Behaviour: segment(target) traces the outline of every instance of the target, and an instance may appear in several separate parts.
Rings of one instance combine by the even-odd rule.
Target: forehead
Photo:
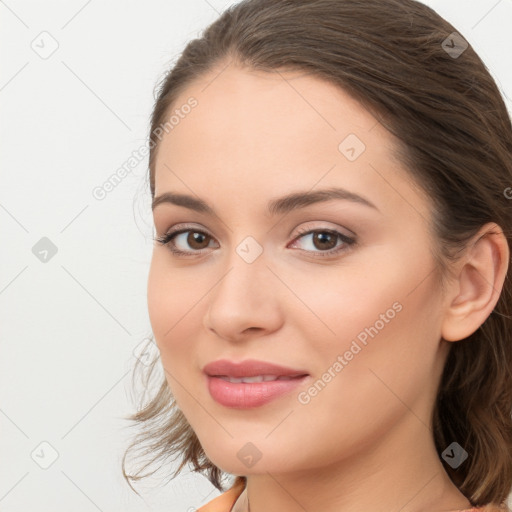
[[[229,65],[219,71],[215,70],[195,81],[176,99],[173,110],[185,104],[188,97],[194,96],[199,104],[173,129],[174,141],[179,142],[180,132],[187,137],[193,136],[208,146],[220,144],[227,149],[242,148],[246,151],[257,150],[265,146],[268,152],[278,146],[287,149],[303,142],[314,142],[317,146],[320,138],[324,141],[321,148],[331,153],[333,148],[337,156],[339,140],[349,133],[358,133],[361,138],[370,138],[367,134],[378,125],[377,120],[343,90],[328,82],[310,74],[287,71],[265,72]],[[378,139],[380,145],[391,141],[390,133],[383,129],[377,130],[371,139]]]
[[[403,188],[403,194],[415,194],[416,185],[394,156],[395,138],[358,102],[342,89],[324,80],[303,72],[280,72],[270,73],[237,67],[231,64],[199,78],[185,89],[172,106],[172,112],[179,110],[193,96],[198,104],[180,116],[180,121],[160,142],[155,168],[156,195],[170,189],[184,191],[189,188],[199,195],[211,192],[212,185],[236,196],[240,206],[256,198],[276,195],[277,190],[311,189],[317,184],[324,186],[342,186],[379,195],[381,203],[404,202],[397,190]],[[416,190],[416,200],[421,201],[420,191]]]

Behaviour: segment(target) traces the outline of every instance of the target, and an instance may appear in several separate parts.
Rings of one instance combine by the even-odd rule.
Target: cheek
[[[307,307],[302,309],[305,319],[301,325],[307,332],[311,332],[311,326],[323,334],[319,339],[321,344],[330,347],[348,342],[360,334],[363,342],[368,328],[375,334],[375,329],[380,333],[412,328],[422,323],[425,316],[433,314],[428,308],[434,308],[438,305],[436,289],[432,275],[432,263],[427,253],[419,248],[413,249],[407,243],[378,246],[349,258],[338,267],[326,267],[317,269],[300,279],[292,276],[287,277],[294,283],[293,292]],[[435,327],[427,323],[425,333]]]
[[[308,277],[298,280],[295,276],[293,291],[298,300],[294,300],[297,304],[294,308],[294,322],[300,322],[299,329],[303,334],[302,339],[314,344],[314,350],[326,354],[348,350],[353,339],[359,336],[362,344],[369,335],[365,330],[376,324],[379,331],[389,330],[389,326],[399,314],[400,304],[402,297],[400,280],[392,277],[396,274],[373,265],[366,268],[364,272],[357,268],[326,268],[321,271],[317,270]]]
[[[371,399],[376,387],[389,394],[379,376],[385,382],[407,390],[412,383],[426,381],[435,364],[440,338],[441,310],[437,289],[427,261],[419,255],[416,260],[400,257],[400,253],[389,254],[388,259],[381,251],[379,260],[362,266],[364,272],[353,269],[349,272],[342,268],[337,272],[330,269],[323,274],[316,271],[314,279],[296,280],[295,292],[309,308],[295,316],[303,343],[301,352],[315,354],[311,359],[311,367],[317,378],[325,375],[325,380],[329,380],[328,370],[337,376],[325,386],[333,391],[332,400],[339,400],[340,393],[349,400],[351,393],[364,394]],[[409,388],[412,394],[418,391]],[[342,357],[341,367],[338,356]]]
[[[435,299],[435,287],[427,280],[412,293],[409,279],[403,275],[403,280],[393,279],[389,276],[380,283],[384,287],[371,286],[365,291],[355,286],[350,295],[326,293],[321,297],[311,294],[311,298],[324,314],[322,318],[336,334],[315,339],[314,382],[296,402],[297,430],[287,432],[295,441],[304,436],[303,432],[322,433],[324,441],[321,453],[311,453],[310,457],[319,457],[318,463],[342,454],[346,456],[355,450],[383,436],[400,417],[410,415],[411,411],[427,425],[429,420],[428,397],[435,395],[435,371],[439,334],[437,329],[439,314]],[[301,328],[307,331],[308,327],[305,321]]]
[[[191,414],[190,394],[197,397],[201,383],[198,363],[194,361],[198,351],[195,346],[195,341],[198,337],[197,332],[202,325],[198,316],[199,308],[203,307],[200,300],[204,292],[204,287],[190,281],[196,279],[197,271],[193,277],[191,272],[170,268],[165,254],[154,254],[149,271],[147,292],[148,310],[151,325],[155,340],[160,352],[160,358],[168,385],[180,409],[187,411],[187,417]]]
[[[155,340],[160,350],[163,363],[167,367],[169,353],[172,352],[172,360],[177,361],[182,357],[193,352],[194,334],[193,329],[197,329],[201,324],[198,315],[199,308],[203,307],[200,300],[204,292],[204,285],[199,285],[200,279],[194,270],[173,270],[169,266],[165,255],[154,253],[149,271],[147,292],[148,310],[151,325]]]

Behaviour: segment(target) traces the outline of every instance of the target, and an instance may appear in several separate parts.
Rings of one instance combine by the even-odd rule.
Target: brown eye
[[[315,257],[320,257],[333,256],[347,249],[356,243],[355,239],[347,236],[335,230],[325,229],[301,230],[298,237],[293,241],[293,246],[298,246],[302,244],[302,250],[310,254]]]
[[[324,231],[320,231],[313,233],[313,239],[312,237],[314,247],[320,250],[327,250],[332,249],[336,246],[338,236],[330,232]]]
[[[200,255],[204,249],[208,248],[209,244],[213,239],[211,236],[204,232],[192,229],[182,229],[169,232],[162,236],[156,238],[156,241],[162,245],[167,246],[174,254],[182,256],[191,256]]]
[[[189,235],[186,238],[186,244],[193,249],[199,250],[208,247],[208,242],[211,238],[209,236],[201,232],[189,231]],[[206,239],[207,243],[204,247],[203,245]]]

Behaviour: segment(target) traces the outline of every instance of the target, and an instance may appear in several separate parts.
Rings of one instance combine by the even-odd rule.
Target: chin
[[[244,475],[286,472],[290,470],[289,465],[291,460],[275,452],[273,448],[267,447],[258,449],[258,444],[245,440],[242,442],[238,441],[228,446],[217,443],[215,446],[208,449],[203,448],[208,459],[224,472],[235,475]],[[267,449],[270,453],[268,457],[264,456]]]

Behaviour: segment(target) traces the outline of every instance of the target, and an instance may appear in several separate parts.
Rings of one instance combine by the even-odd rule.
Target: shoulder
[[[204,505],[197,510],[197,512],[230,512],[237,499],[243,491],[245,487],[245,479],[237,476],[231,488]]]

